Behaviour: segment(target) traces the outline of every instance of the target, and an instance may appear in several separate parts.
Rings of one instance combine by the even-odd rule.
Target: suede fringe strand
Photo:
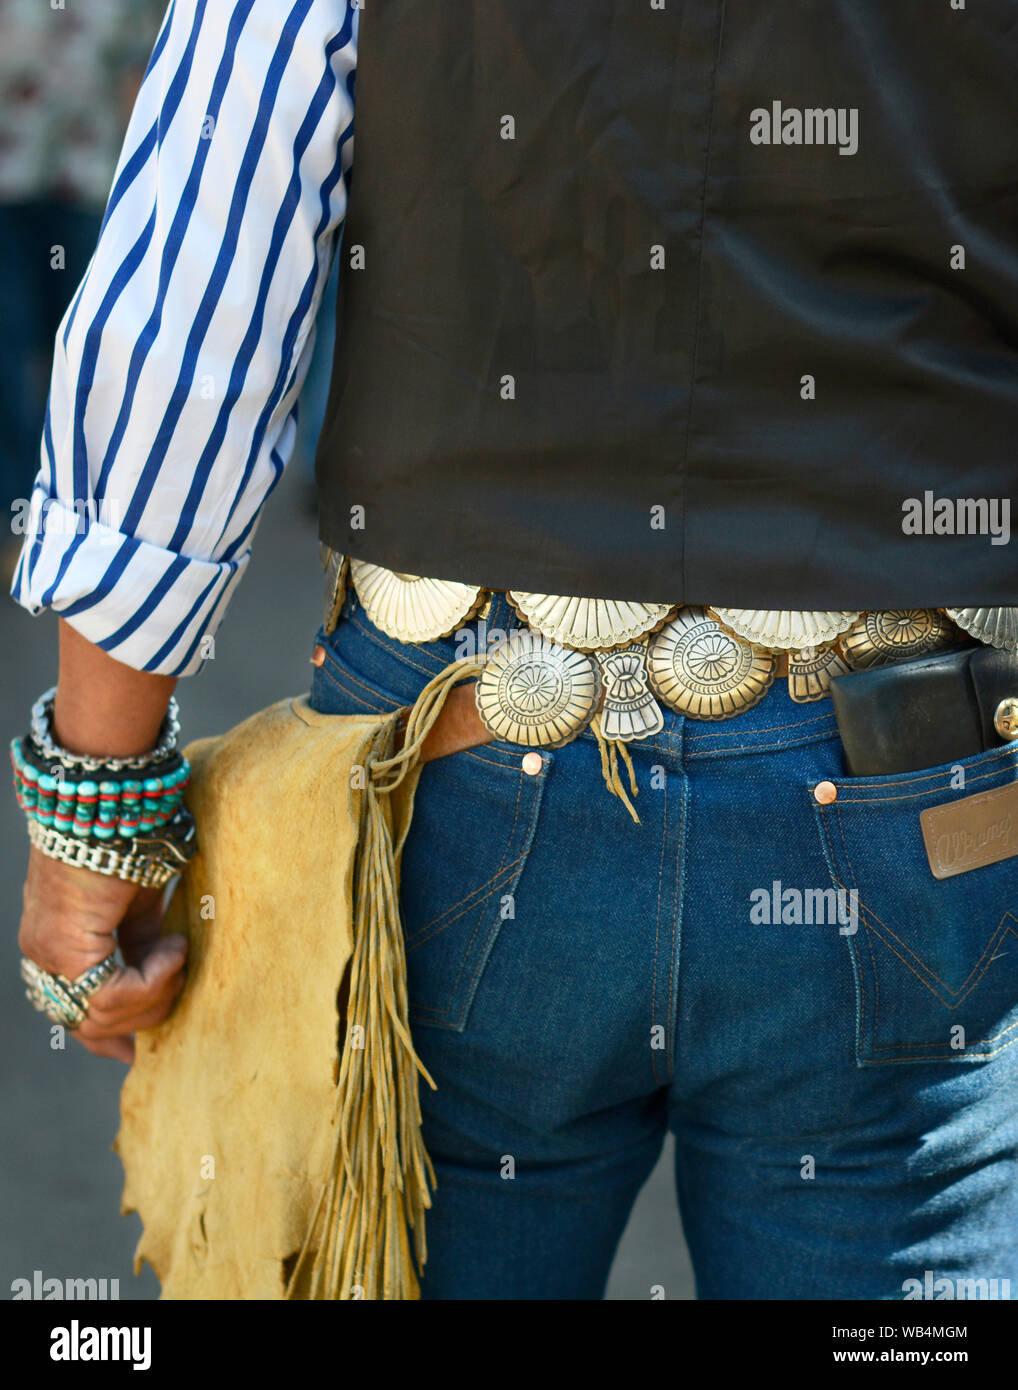
[[[345,1034],[339,1069],[334,1117],[336,1140],[329,1179],[323,1189],[287,1287],[287,1297],[316,1300],[361,1299],[405,1300],[419,1298],[419,1289],[408,1233],[412,1228],[417,1265],[426,1261],[424,1216],[436,1178],[422,1140],[418,1072],[434,1089],[434,1083],[416,1054],[409,1030],[404,945],[399,913],[397,866],[403,842],[394,845],[387,799],[417,763],[422,745],[454,685],[483,669],[483,662],[467,658],[451,663],[425,686],[407,715],[403,750],[392,754],[402,711],[378,727],[367,754],[355,873],[354,938]]]

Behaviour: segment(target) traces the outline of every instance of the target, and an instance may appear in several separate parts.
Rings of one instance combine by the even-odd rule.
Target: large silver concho
[[[982,642],[1013,653],[1018,651],[1018,607],[964,607],[945,609],[948,616],[965,631]]]
[[[758,650],[726,630],[702,607],[686,607],[651,640],[648,659],[650,682],[653,691],[672,709],[693,718],[708,720],[727,719],[755,705],[764,695],[774,679],[778,661],[773,655]]]
[[[364,610],[373,624],[386,634],[403,642],[426,642],[449,636],[480,610],[486,599],[486,590],[475,586],[399,573],[367,562],[351,559],[350,576]]]
[[[585,729],[596,713],[601,695],[601,682],[596,662],[587,655],[566,648],[529,629],[513,629],[505,642],[489,658],[475,686],[476,706],[483,722],[496,738],[515,744],[531,747],[555,748],[572,741]]]
[[[561,645],[583,651],[607,650],[623,646],[659,627],[675,609],[675,605],[549,595],[510,590],[506,596],[524,622]]]
[[[852,669],[861,670],[898,661],[913,659],[934,653],[952,645],[958,640],[958,631],[939,609],[909,609],[864,612],[840,639],[840,646],[846,660]]]

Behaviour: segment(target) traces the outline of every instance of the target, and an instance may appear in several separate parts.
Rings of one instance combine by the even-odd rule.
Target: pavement
[[[146,1300],[158,1297],[158,1283],[149,1267],[133,1277],[133,1251],[140,1234],[139,1218],[119,1216],[122,1168],[110,1146],[117,1129],[122,1064],[92,1056],[69,1038],[65,1050],[51,1049],[49,1026],[25,1001],[18,971],[17,935],[27,844],[22,817],[11,794],[0,797],[0,1081],[4,1120],[0,1149],[3,1179],[0,1227],[0,1297],[9,1297],[14,1279],[34,1277],[118,1279],[121,1299]],[[200,674],[181,683],[183,735],[186,739],[222,731],[277,699],[306,690],[311,642],[320,618],[321,582],[314,522],[307,501],[307,483],[295,460],[262,517],[251,566],[216,637],[215,656]],[[613,1266],[607,1297],[612,1300],[664,1298],[693,1299],[691,1271],[675,1204],[670,1143],[637,1201]],[[31,702],[56,679],[56,622],[49,613],[34,619],[0,594],[0,731],[4,742],[24,729]]]

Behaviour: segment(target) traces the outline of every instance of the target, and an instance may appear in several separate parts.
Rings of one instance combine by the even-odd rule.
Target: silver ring
[[[46,971],[24,955],[21,960],[21,975],[27,985],[26,996],[35,1009],[43,1013],[54,1022],[74,1030],[87,1018],[90,999],[107,983],[118,967],[115,953],[111,953],[105,959],[90,967],[74,981]]]

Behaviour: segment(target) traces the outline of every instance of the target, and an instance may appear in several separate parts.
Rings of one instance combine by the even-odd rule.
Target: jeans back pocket
[[[413,815],[401,860],[401,904],[405,935],[411,1023],[463,1031],[483,972],[504,922],[514,917],[515,894],[532,846],[551,757],[545,753],[542,770],[535,775],[522,772],[522,751],[499,744],[489,745],[437,759],[423,767],[415,795]]]
[[[830,805],[814,804],[822,844],[835,888],[844,892],[845,924],[840,929],[851,953],[856,987],[856,1057],[859,1065],[918,1062],[970,1063],[990,1059],[1018,1039],[1018,858],[1012,857],[944,879],[933,877],[919,820],[921,811],[984,793],[1018,780],[1018,749],[1008,746],[933,769],[881,777],[836,779],[837,797]]]
[[[544,788],[555,755],[542,752],[542,767],[535,775],[522,771],[523,749],[498,740],[434,759],[422,766],[414,797],[411,820],[400,858],[400,903],[406,949],[410,1020],[413,1025],[463,1030],[483,972],[501,928],[514,912],[514,899],[535,835]],[[452,658],[435,644],[411,647],[380,639],[362,623],[342,623],[330,640],[325,638],[323,662],[314,672],[311,707],[328,714],[383,713],[413,702],[426,680]]]

